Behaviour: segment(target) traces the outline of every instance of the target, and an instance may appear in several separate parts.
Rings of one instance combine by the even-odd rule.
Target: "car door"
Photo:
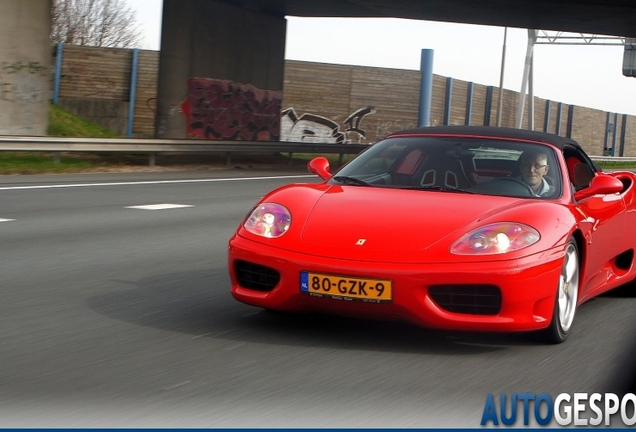
[[[626,207],[623,193],[606,195],[598,194],[574,203],[578,212],[584,217],[581,223],[586,243],[586,255],[584,273],[584,279],[581,286],[581,295],[583,296],[599,287],[612,276],[614,258],[624,251],[624,242],[622,238],[625,232],[626,222]],[[595,175],[598,175],[592,162],[581,152],[577,148],[564,149],[564,155],[568,172],[568,177],[573,191],[584,189]]]

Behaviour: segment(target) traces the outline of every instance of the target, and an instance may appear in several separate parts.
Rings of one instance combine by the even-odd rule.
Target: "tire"
[[[580,278],[580,264],[577,243],[572,237],[567,245],[563,262],[561,274],[557,288],[554,308],[550,326],[540,333],[541,340],[548,343],[555,344],[564,342],[568,337],[572,329],[577,306]]]

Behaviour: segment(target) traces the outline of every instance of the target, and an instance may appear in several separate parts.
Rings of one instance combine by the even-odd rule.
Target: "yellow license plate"
[[[383,279],[375,279],[340,276],[322,274],[304,271],[300,273],[300,286],[301,292],[311,295],[323,297],[327,297],[342,300],[352,300],[379,303],[391,302],[392,298],[392,281]]]

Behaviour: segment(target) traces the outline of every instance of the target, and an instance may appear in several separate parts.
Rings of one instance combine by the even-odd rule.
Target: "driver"
[[[532,190],[535,196],[542,197],[548,196],[555,192],[554,187],[549,184],[544,177],[548,173],[549,169],[547,154],[538,152],[531,152],[527,151],[523,152],[519,160],[520,164],[521,178]]]

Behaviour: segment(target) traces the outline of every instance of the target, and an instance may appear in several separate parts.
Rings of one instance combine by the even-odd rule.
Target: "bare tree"
[[[132,48],[139,47],[142,37],[135,15],[134,11],[129,8],[123,0],[52,0],[52,21],[51,42],[76,45],[121,48]]]

